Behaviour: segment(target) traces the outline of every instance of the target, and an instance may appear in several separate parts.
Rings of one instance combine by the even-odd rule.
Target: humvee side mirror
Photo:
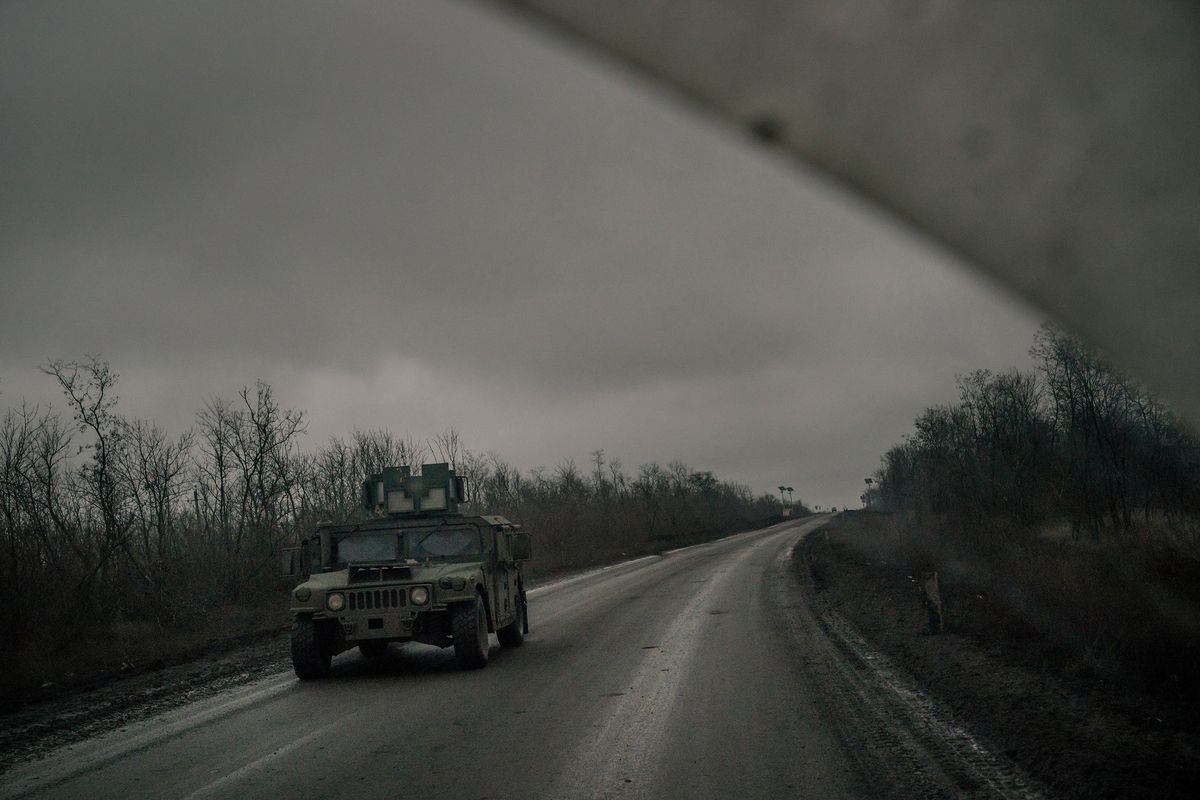
[[[512,549],[513,559],[517,561],[529,560],[532,556],[532,552],[530,534],[526,532],[518,531],[513,533],[512,544]]]
[[[280,549],[281,569],[280,577],[289,578],[305,577],[307,573],[303,547],[289,547]]]

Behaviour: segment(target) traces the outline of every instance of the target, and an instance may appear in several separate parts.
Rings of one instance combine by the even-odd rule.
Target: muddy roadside
[[[283,629],[260,631],[213,644],[208,651],[179,663],[134,674],[99,678],[89,687],[67,687],[57,694],[7,710],[0,718],[0,773],[17,763],[26,763],[53,749],[121,729],[131,723],[150,718],[185,704],[214,696],[268,675],[291,669],[287,633]]]
[[[943,585],[945,631],[928,636],[929,617],[915,575],[898,559],[889,558],[866,540],[874,535],[872,524],[886,524],[866,516],[841,517],[811,536],[795,551],[795,566],[804,578],[811,579],[822,599],[930,694],[950,709],[977,734],[1059,796],[1069,798],[1144,798],[1193,797],[1200,786],[1200,732],[1197,709],[1173,696],[1136,691],[1118,681],[1063,670],[1056,646],[1017,621],[999,619],[1009,612],[969,585]]]

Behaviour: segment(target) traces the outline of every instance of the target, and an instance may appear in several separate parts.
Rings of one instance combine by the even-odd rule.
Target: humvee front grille
[[[348,610],[376,610],[402,607],[406,605],[406,594],[404,588],[388,588],[355,590],[347,592]]]

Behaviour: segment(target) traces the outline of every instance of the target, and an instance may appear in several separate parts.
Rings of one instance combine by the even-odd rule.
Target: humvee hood
[[[315,590],[320,590],[382,584],[436,583],[441,577],[458,576],[466,578],[479,573],[482,568],[482,562],[461,562],[443,563],[433,562],[428,564],[411,565],[392,563],[381,565],[355,565],[335,571],[312,574],[309,579],[300,585]],[[375,568],[384,567],[380,577],[363,574],[370,568]],[[357,571],[356,579],[351,581],[351,570]]]
[[[411,566],[412,577],[404,581],[408,582],[436,583],[439,578],[450,576],[461,576],[466,577],[480,571],[482,567],[482,562],[460,562],[456,563],[433,563],[428,566]]]

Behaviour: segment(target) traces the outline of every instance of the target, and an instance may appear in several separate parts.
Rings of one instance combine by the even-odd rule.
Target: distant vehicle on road
[[[363,483],[363,506],[373,516],[356,524],[322,524],[301,547],[284,549],[284,575],[306,578],[292,590],[291,611],[296,619],[290,643],[295,674],[305,680],[328,676],[333,655],[356,646],[368,658],[382,657],[391,642],[416,641],[442,647],[453,647],[460,667],[472,669],[487,665],[490,632],[495,632],[502,647],[518,647],[528,631],[528,612],[522,566],[531,556],[530,534],[501,516],[469,516],[458,513],[464,494],[463,480],[445,463],[422,465],[421,475],[412,475],[408,467],[393,467],[371,476]]]

